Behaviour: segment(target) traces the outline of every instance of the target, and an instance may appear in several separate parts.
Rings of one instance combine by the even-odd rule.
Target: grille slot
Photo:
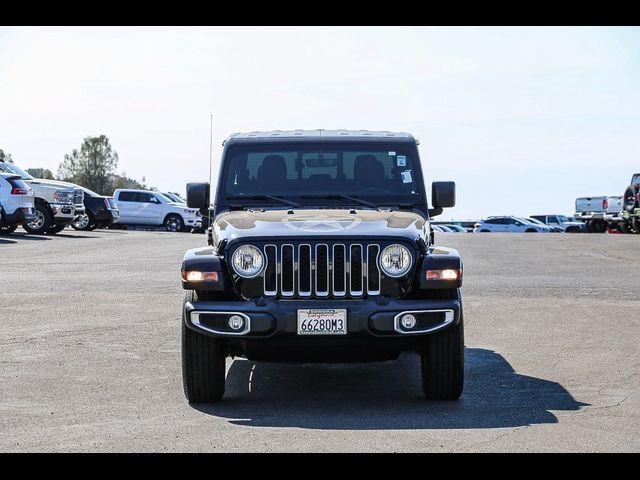
[[[329,293],[329,265],[328,246],[325,244],[320,244],[316,246],[316,295],[321,296],[327,296]]]
[[[324,298],[328,297],[341,298],[356,298],[368,295],[379,295],[381,274],[377,262],[380,249],[379,244],[351,244],[347,243],[317,244],[300,243],[295,245],[289,244],[278,246],[270,244],[264,246],[266,264],[264,272],[264,295],[285,298]]]
[[[293,245],[282,245],[282,262],[281,267],[282,271],[281,280],[281,291],[283,296],[289,297],[294,295],[294,270]]]
[[[355,244],[351,246],[350,253],[350,292],[351,296],[360,296],[363,292],[363,270],[362,247],[363,246]]]
[[[346,259],[345,250],[345,245],[341,244],[337,244],[333,246],[333,294],[336,296],[344,296],[346,293],[346,272],[345,257]]]
[[[270,296],[277,295],[277,272],[276,249],[276,245],[267,245],[265,248],[266,265],[264,275],[264,294]]]
[[[298,274],[299,296],[310,296],[311,294],[312,271],[311,266],[311,246],[306,244],[298,246]]]

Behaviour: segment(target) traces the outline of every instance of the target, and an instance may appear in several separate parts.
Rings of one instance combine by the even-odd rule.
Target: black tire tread
[[[459,324],[427,337],[426,349],[421,355],[422,387],[426,397],[433,400],[457,400],[462,393],[464,384],[464,325],[462,311]],[[459,298],[459,293],[456,288],[451,291],[451,298]],[[447,291],[443,291],[443,296],[447,296]]]
[[[182,368],[184,393],[189,403],[210,403],[220,401],[224,395],[225,387],[225,365],[226,357],[222,344],[219,340],[196,332],[187,327],[183,315],[182,324]],[[193,301],[198,299],[196,291],[186,291],[185,296],[185,301]]]

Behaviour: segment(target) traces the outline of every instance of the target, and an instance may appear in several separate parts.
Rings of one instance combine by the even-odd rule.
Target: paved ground
[[[622,235],[437,234],[440,242],[459,249],[465,258],[466,386],[461,401],[450,403],[427,402],[420,396],[418,357],[409,355],[394,363],[325,366],[257,364],[241,360],[229,362],[226,401],[214,406],[194,408],[187,404],[182,393],[179,350],[181,293],[178,272],[183,250],[202,244],[204,236],[155,232],[102,231],[83,233],[67,230],[55,237],[35,237],[22,234],[0,237],[0,451],[426,451],[640,451],[640,283],[640,236]]]

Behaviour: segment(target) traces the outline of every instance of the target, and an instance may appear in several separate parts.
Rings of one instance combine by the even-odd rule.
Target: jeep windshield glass
[[[2,172],[15,174],[20,176],[24,180],[32,180],[35,178],[20,168],[13,164],[7,163],[0,163],[0,171]]]
[[[422,201],[422,176],[415,146],[411,143],[355,142],[306,143],[239,144],[230,146],[227,151],[220,183],[220,200],[235,201],[246,198],[249,204],[260,203],[278,203],[272,197],[290,199],[303,205],[347,205],[350,201],[354,205],[370,203],[376,206],[412,205]]]

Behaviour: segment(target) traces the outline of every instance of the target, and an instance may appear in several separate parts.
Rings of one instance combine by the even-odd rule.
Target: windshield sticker
[[[406,166],[406,156],[404,155],[398,155],[397,158],[397,166],[401,166],[402,167]]]
[[[396,152],[394,151],[389,151],[388,154],[390,156],[395,156],[396,154]]]
[[[403,183],[411,183],[412,181],[412,179],[411,170],[408,170],[401,172],[402,180]]]

